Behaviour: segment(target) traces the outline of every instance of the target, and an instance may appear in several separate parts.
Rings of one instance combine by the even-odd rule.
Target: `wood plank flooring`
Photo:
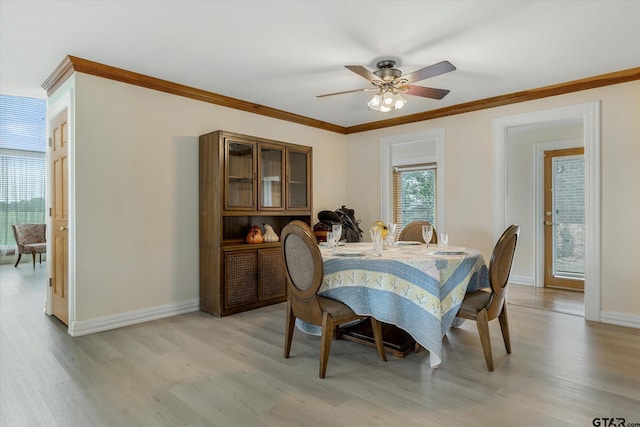
[[[552,311],[579,316],[584,316],[584,292],[563,289],[545,288],[539,288],[530,286],[514,285],[510,284],[508,288],[508,299],[510,304]]]
[[[472,426],[591,426],[595,417],[623,417],[630,423],[640,423],[640,330],[586,322],[582,317],[510,304],[509,309],[513,354],[506,355],[497,321],[491,322],[495,373],[486,368],[475,324],[469,321],[446,334],[442,366],[429,369],[428,352],[411,353],[404,359],[389,357],[388,363],[380,362],[375,349],[347,341],[333,341],[326,379],[318,379],[319,338],[295,332],[290,360],[283,357],[284,303],[220,319],[198,312],[77,338],[70,337],[60,322],[43,314],[46,265],[12,267],[0,264],[0,425],[7,426]]]

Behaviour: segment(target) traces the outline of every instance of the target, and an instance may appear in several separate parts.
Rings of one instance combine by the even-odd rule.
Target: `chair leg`
[[[18,255],[18,258],[14,266],[15,267],[17,267],[20,261],[21,257],[22,254],[20,252]]]
[[[510,354],[511,352],[511,347],[509,330],[507,314],[507,305],[505,301],[501,312],[499,316],[499,321],[507,353]]]
[[[375,343],[379,356],[382,361],[387,361],[382,334],[382,326],[381,322],[376,319],[371,317],[372,330],[373,332]]]
[[[34,252],[36,251],[32,252],[33,265],[33,269],[35,270],[36,258],[36,252]]]
[[[320,352],[320,358],[319,377],[324,378],[326,372],[333,333],[334,324],[333,319],[327,312],[323,312],[322,331],[321,343]]]
[[[284,358],[289,358],[292,340],[293,335],[295,326],[295,317],[292,312],[292,307],[290,301],[287,302],[286,315],[285,340],[284,347]]]
[[[489,371],[494,371],[491,346],[490,338],[488,322],[488,317],[486,309],[482,309],[477,315],[477,326],[486,363]]]
[[[42,254],[40,251],[39,256],[39,264],[43,263],[42,262]]]

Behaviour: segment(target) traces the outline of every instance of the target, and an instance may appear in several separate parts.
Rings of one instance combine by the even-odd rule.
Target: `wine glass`
[[[379,227],[373,227],[370,229],[370,233],[373,246],[373,256],[381,256],[383,248],[383,240],[381,230]]]
[[[423,225],[422,228],[422,236],[428,248],[433,235],[433,226],[429,225]]]
[[[336,224],[332,225],[332,231],[334,239],[335,239],[336,245],[339,243],[342,238],[342,225],[340,224]]]
[[[386,241],[388,246],[390,247],[392,246],[394,241],[395,241],[395,233],[397,228],[397,224],[393,223],[388,223],[387,226],[388,231],[386,237]]]

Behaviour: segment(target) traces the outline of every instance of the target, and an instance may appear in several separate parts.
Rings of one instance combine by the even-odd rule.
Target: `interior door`
[[[544,198],[545,281],[545,287],[554,287],[578,290],[584,291],[585,263],[585,227],[584,216],[585,212],[584,195],[584,147],[545,151]]]
[[[51,201],[51,210],[52,240],[51,244],[52,258],[52,275],[51,279],[52,295],[52,314],[64,323],[68,325],[68,146],[68,135],[67,110],[65,109],[53,119],[50,126],[51,130],[51,152],[50,165],[52,188]]]

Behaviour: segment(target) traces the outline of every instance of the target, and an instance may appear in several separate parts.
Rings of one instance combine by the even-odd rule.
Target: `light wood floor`
[[[381,363],[374,349],[346,341],[333,341],[326,379],[318,379],[319,338],[295,332],[291,359],[283,359],[284,304],[219,319],[199,312],[72,339],[60,322],[43,314],[46,264],[31,266],[0,265],[0,426],[392,426],[592,426],[594,417],[623,417],[629,422],[640,422],[640,330],[591,323],[578,316],[509,304],[513,353],[507,357],[496,320],[490,324],[496,372],[487,372],[474,322],[467,322],[447,334],[442,366],[431,370],[426,351]]]
[[[584,293],[570,290],[547,288],[538,288],[530,286],[514,285],[510,284],[508,288],[508,300],[510,304],[527,307],[535,308],[580,316],[584,316]]]

